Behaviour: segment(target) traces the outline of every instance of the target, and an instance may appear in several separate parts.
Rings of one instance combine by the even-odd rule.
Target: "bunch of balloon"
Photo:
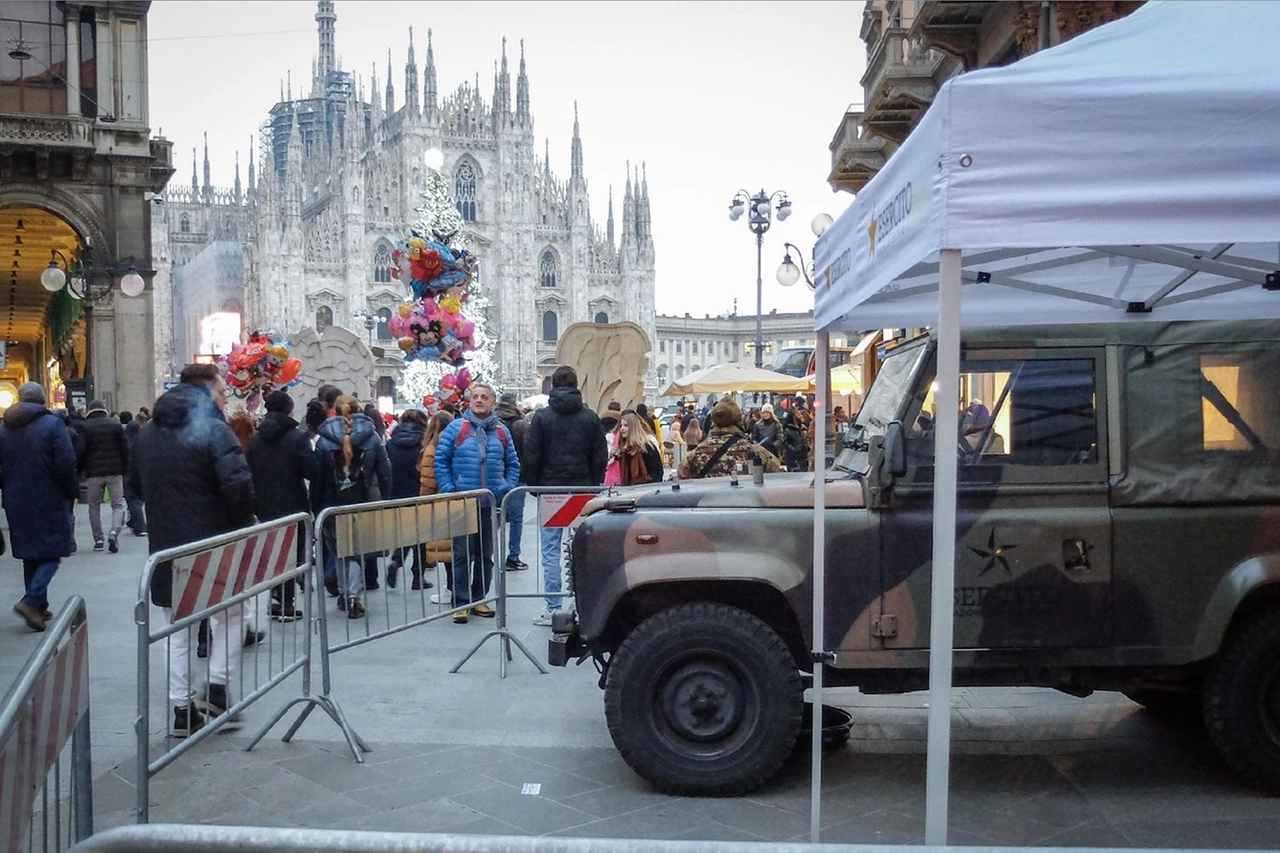
[[[275,390],[298,384],[301,380],[301,360],[291,356],[289,343],[276,328],[265,331],[253,331],[246,343],[234,343],[230,352],[217,360],[217,366],[233,395],[245,399],[248,411],[255,411],[261,404],[263,397]]]

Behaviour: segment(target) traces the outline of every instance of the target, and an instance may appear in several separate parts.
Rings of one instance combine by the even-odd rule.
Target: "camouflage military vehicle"
[[[953,681],[957,686],[1040,685],[1083,696],[1097,690],[1117,690],[1153,709],[1196,709],[1226,762],[1251,783],[1280,793],[1280,323],[1236,321],[974,331],[963,338],[961,380],[964,427],[955,444],[959,462]],[[802,690],[816,647],[826,651],[825,682],[880,694],[927,688],[934,441],[932,422],[936,339],[926,335],[890,353],[826,476],[826,637],[812,638],[812,474],[772,474],[758,487],[748,477],[638,487],[590,506],[571,548],[578,612],[560,614],[553,624],[552,664],[592,656],[601,667],[608,727],[626,761],[660,790],[728,796],[768,780],[793,748],[802,719]]]

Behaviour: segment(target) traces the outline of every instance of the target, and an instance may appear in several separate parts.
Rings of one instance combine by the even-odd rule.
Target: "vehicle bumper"
[[[548,647],[548,661],[550,665],[564,667],[571,661],[579,660],[589,654],[589,649],[581,637],[575,612],[560,611],[553,615],[552,632]]]

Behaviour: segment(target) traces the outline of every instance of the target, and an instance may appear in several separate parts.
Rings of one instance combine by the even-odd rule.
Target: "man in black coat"
[[[112,554],[118,552],[118,537],[124,523],[125,507],[123,480],[128,468],[128,445],[122,424],[108,413],[106,402],[94,399],[90,404],[82,427],[85,443],[83,470],[87,486],[89,517],[95,552],[103,550],[104,544],[101,514],[104,491],[109,495],[111,510],[111,523],[106,544]]]
[[[135,536],[147,536],[145,509],[144,503],[133,490],[128,477],[125,477],[124,492],[127,509],[127,519],[126,523]],[[133,453],[137,435],[142,426],[149,420],[149,414],[141,409],[137,417],[131,417],[126,421],[125,415],[129,412],[122,412],[120,416],[121,421],[124,426],[124,432],[129,453]]]
[[[504,569],[508,571],[527,570],[528,564],[520,560],[526,492],[516,490],[505,501],[506,521],[508,525],[507,552]],[[529,425],[514,393],[508,392],[502,395],[494,412],[506,426],[511,436],[515,451],[522,464],[519,486],[528,486],[528,481],[523,465],[525,440]]]
[[[535,413],[525,440],[522,473],[530,486],[598,486],[603,483],[608,453],[603,429],[598,416],[583,404],[581,393],[577,387],[577,374],[571,367],[561,366],[553,374],[548,406]],[[535,625],[550,625],[552,613],[561,607],[561,559],[562,529],[542,528],[541,533],[541,559],[547,611],[534,619]]]
[[[181,384],[157,399],[152,420],[140,431],[130,475],[138,492],[149,507],[149,550],[153,553],[232,531],[254,523],[254,496],[251,473],[238,440],[221,412],[226,400],[226,384],[213,364],[198,364],[185,367],[180,376]],[[204,723],[197,705],[214,714],[221,714],[230,705],[227,685],[232,682],[244,633],[242,608],[237,605],[212,615],[209,684],[206,695],[195,697],[189,682],[189,653],[194,628],[169,637],[169,698],[173,708],[171,736],[185,737]],[[172,564],[166,562],[156,566],[151,579],[151,599],[173,620]]]
[[[33,631],[44,631],[51,616],[48,607],[47,588],[59,567],[60,559],[71,554],[74,539],[70,511],[78,490],[75,455],[68,432],[62,421],[46,408],[44,390],[37,382],[26,382],[18,390],[18,402],[5,412],[0,430],[0,487],[10,535],[9,546],[14,557],[23,561],[25,593],[13,609]]]
[[[311,513],[311,508],[307,483],[320,476],[320,468],[306,433],[292,417],[294,402],[285,390],[276,390],[267,396],[265,402],[266,413],[249,440],[246,457],[252,476],[256,515],[262,522],[300,512]],[[291,580],[271,590],[270,618],[284,622],[293,622],[304,614],[295,607],[295,582]],[[301,535],[298,539],[297,556],[299,563],[305,558],[305,544]]]

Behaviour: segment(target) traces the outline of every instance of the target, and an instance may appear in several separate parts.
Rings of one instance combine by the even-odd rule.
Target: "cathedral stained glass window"
[[[332,309],[328,306],[321,306],[316,310],[315,321],[315,327],[318,332],[322,332],[327,328],[333,324],[334,315]]]
[[[543,313],[542,322],[542,340],[546,342],[555,342],[558,338],[558,317],[554,311],[547,311]]]
[[[381,240],[375,247],[373,277],[373,281],[381,283],[389,283],[392,279],[390,270],[391,260],[391,245]]]
[[[458,211],[464,221],[473,222],[477,220],[476,190],[476,178],[474,169],[471,163],[465,161],[458,167],[455,177],[455,198]]]
[[[554,253],[548,249],[542,255],[540,261],[540,282],[542,287],[557,287],[557,269],[558,265]]]
[[[190,230],[190,221],[189,217],[186,213],[182,213],[180,220],[180,231],[187,234]]]

